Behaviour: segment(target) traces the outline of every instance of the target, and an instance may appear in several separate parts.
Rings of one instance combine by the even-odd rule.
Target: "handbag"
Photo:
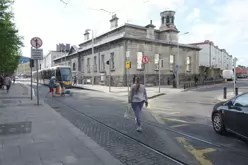
[[[131,112],[132,108],[130,103],[126,108],[126,110],[124,114],[124,118],[131,118],[132,114],[132,110]]]

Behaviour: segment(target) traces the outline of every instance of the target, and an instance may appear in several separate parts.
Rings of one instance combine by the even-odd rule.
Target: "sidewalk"
[[[226,101],[230,99],[235,96],[235,93],[233,92],[229,92],[228,94],[227,92],[227,97],[228,98],[224,99],[223,94],[218,96],[217,99],[217,100],[222,101]],[[241,94],[242,94],[242,92],[238,93]]]
[[[29,88],[19,84],[13,84],[10,90],[10,93],[6,95],[1,89],[0,94],[0,165],[12,165],[16,164],[21,165],[121,165],[121,163],[106,151],[68,121],[61,116],[45,103],[41,99],[39,106],[35,105],[36,101],[34,100],[27,99],[29,92]]]
[[[128,91],[127,87],[111,87],[111,92],[109,92],[109,86],[95,85],[83,84],[85,85],[79,84],[75,85],[72,87],[76,88],[89,90],[102,92],[109,93],[113,94],[117,96],[128,96]],[[159,87],[146,87],[148,98],[151,99],[162,95],[169,94],[179,93],[183,91],[183,89],[178,89],[167,86],[161,86],[160,90],[160,94],[159,91]]]

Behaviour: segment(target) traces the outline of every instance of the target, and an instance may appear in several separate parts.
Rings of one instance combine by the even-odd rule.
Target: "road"
[[[154,164],[162,165],[167,164],[211,165],[229,165],[234,164],[245,165],[248,161],[248,145],[243,141],[232,135],[228,136],[219,136],[213,130],[209,118],[209,114],[213,108],[211,104],[190,103],[189,101],[198,97],[192,95],[198,93],[203,93],[198,91],[185,92],[180,94],[160,97],[150,102],[151,106],[142,113],[143,133],[137,133],[135,129],[134,118],[127,119],[123,117],[126,107],[126,99],[122,98],[116,98],[108,94],[91,91],[77,90],[73,89],[73,96],[59,97],[52,98],[48,93],[48,88],[39,84],[40,97],[60,114],[104,148],[124,164],[136,164],[134,165],[145,164],[149,165]],[[153,108],[153,105],[160,104],[165,108],[157,107]],[[172,104],[167,104],[177,97],[178,99]],[[184,111],[187,113],[182,113]]]

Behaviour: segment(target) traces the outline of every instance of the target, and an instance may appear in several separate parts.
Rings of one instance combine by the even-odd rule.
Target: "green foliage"
[[[14,19],[14,15],[11,9],[12,5],[13,5],[14,1],[10,0],[0,0],[0,73],[13,73],[16,69],[19,63],[19,61],[21,53],[20,49],[24,46],[22,41],[23,37],[19,36],[18,31],[13,20]]]

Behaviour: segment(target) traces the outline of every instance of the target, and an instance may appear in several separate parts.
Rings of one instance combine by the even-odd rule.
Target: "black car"
[[[248,93],[244,93],[227,100],[229,101],[224,101],[216,104],[213,109],[212,116],[212,121],[213,127],[215,131],[216,132],[220,134],[224,134],[227,132],[231,132],[246,139],[248,139]]]

